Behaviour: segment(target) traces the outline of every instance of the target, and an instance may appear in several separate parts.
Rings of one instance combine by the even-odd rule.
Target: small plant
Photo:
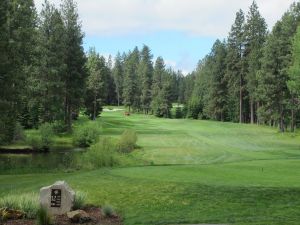
[[[48,212],[45,208],[41,206],[38,210],[37,213],[37,224],[40,225],[51,225],[52,223],[51,217],[50,216]]]
[[[81,160],[83,164],[84,167],[89,167],[87,168],[92,169],[104,167],[111,167],[117,164],[118,164],[118,160],[117,147],[116,145],[111,138],[102,138],[100,141],[90,147],[83,156]]]
[[[175,118],[178,119],[182,118],[183,117],[182,112],[182,111],[181,107],[176,107],[175,114]]]
[[[41,125],[39,129],[41,137],[42,145],[43,148],[47,149],[51,148],[50,147],[53,143],[54,136],[54,132],[51,124],[49,123],[45,123]]]
[[[7,195],[4,197],[0,199],[0,208],[5,208],[15,210],[19,210],[24,212],[26,217],[27,218],[31,218],[29,219],[35,218],[36,214],[38,210],[38,197],[36,194],[32,193],[26,193],[28,194],[14,195]]]
[[[61,121],[56,121],[51,124],[52,126],[53,132],[56,134],[60,134],[66,132],[68,128],[67,129],[67,125],[63,122],[65,121],[63,121],[59,120]]]
[[[103,205],[102,212],[103,216],[108,217],[112,217],[116,216],[116,213],[113,207],[109,205],[105,205],[104,207]]]
[[[86,200],[86,196],[88,196],[84,193],[79,191],[77,192],[76,192],[74,201],[73,210],[82,209],[85,204]]]
[[[17,121],[14,131],[14,138],[13,136],[14,141],[24,141],[26,138],[24,131],[24,129],[22,125],[18,122]]]
[[[37,150],[41,150],[43,146],[42,141],[40,135],[36,136],[32,136],[28,137],[26,143],[27,141],[28,145],[32,146],[33,149]]]
[[[134,150],[134,149],[136,145],[137,139],[137,135],[135,131],[130,129],[126,129],[121,136],[119,142],[119,151],[124,153],[128,153]]]
[[[81,147],[88,147],[93,144],[97,142],[99,138],[99,130],[94,126],[90,125],[86,125],[86,126],[78,128],[79,129],[75,130],[73,137],[73,141],[76,146]]]

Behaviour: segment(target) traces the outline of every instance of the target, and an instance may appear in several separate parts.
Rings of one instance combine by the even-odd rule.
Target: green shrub
[[[53,143],[54,137],[54,132],[51,124],[49,123],[43,123],[39,128],[40,133],[41,137],[42,147],[46,149],[49,149]]]
[[[116,213],[113,207],[109,205],[105,205],[104,207],[103,205],[102,212],[103,216],[108,217],[112,217],[116,216]]]
[[[36,215],[39,207],[39,204],[38,195],[37,195],[33,193],[26,193],[28,194],[14,195],[7,195],[0,199],[0,208],[6,208],[15,210],[19,210],[25,212],[26,216],[26,218],[31,218],[29,219],[35,218]]]
[[[82,192],[78,191],[79,192],[76,192],[74,201],[73,210],[82,209],[86,201],[86,194]]]
[[[90,125],[86,125],[82,127],[77,128],[74,132],[73,138],[73,142],[76,146],[81,147],[88,147],[93,144],[97,142],[99,138],[99,133],[100,135],[99,129],[96,128],[94,124]]]
[[[32,136],[28,137],[26,141],[28,144],[28,145],[32,146],[33,149],[37,150],[41,150],[43,147],[42,140],[40,135],[36,136]]]
[[[40,207],[37,212],[37,224],[40,225],[51,225],[52,223],[51,218],[47,210],[48,209],[43,208],[45,207]]]
[[[126,129],[121,136],[119,142],[119,151],[124,153],[128,153],[134,150],[134,149],[136,145],[137,139],[137,135],[135,131],[130,129]]]
[[[93,145],[85,152],[81,158],[81,163],[83,167],[87,167],[88,169],[92,169],[104,167],[111,167],[118,164],[119,163],[117,149],[116,145],[111,138],[104,137],[100,141]]]
[[[14,141],[24,141],[26,138],[24,131],[24,129],[22,125],[18,122],[17,121],[14,131],[14,138],[13,136]]]
[[[56,121],[51,124],[52,126],[53,132],[56,134],[60,134],[66,132],[68,128],[64,121]]]
[[[181,107],[176,107],[175,112],[175,118],[178,119],[182,118],[183,117],[182,112],[182,111]]]

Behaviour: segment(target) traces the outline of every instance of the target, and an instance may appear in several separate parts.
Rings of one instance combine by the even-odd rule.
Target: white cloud
[[[83,23],[83,28],[87,35],[115,35],[133,32],[137,33],[142,32],[147,32],[163,30],[175,30],[189,33],[190,34],[202,36],[225,37],[227,34],[234,20],[235,12],[241,8],[246,12],[253,0],[159,0],[77,0],[79,8],[79,12]],[[261,13],[266,19],[267,23],[271,26],[275,23],[288,8],[294,0],[257,0]],[[35,0],[38,9],[40,9],[43,0]],[[49,0],[59,6],[59,0]]]

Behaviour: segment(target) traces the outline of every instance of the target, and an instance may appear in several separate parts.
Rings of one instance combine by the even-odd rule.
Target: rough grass
[[[106,112],[95,123],[106,136],[118,136],[127,128],[136,130],[138,135],[138,141],[137,145],[143,147],[128,155],[138,161],[140,166],[109,169],[102,169],[88,172],[80,171],[73,173],[58,173],[18,175],[0,175],[0,196],[5,196],[7,192],[24,193],[38,191],[40,187],[50,184],[57,180],[64,179],[76,190],[84,190],[87,194],[87,202],[100,205],[112,205],[123,217],[126,225],[151,225],[213,223],[240,224],[276,224],[281,225],[300,224],[300,139],[299,134],[281,134],[274,129],[252,125],[244,125],[206,121],[160,119],[149,116],[139,115],[123,116],[123,112]],[[75,126],[79,126],[85,120],[79,120]],[[141,166],[146,164],[152,164],[155,166]]]

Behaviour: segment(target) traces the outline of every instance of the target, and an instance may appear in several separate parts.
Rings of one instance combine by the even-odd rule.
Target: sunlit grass
[[[140,114],[136,115],[124,116],[122,112],[104,112],[97,121],[90,122],[101,129],[101,136],[112,136],[116,139],[126,129],[130,128],[136,130],[138,137],[137,145],[141,147],[123,158],[129,162],[118,168],[89,171],[80,171],[69,173],[57,173],[18,175],[0,175],[0,196],[4,196],[8,193],[26,193],[34,191],[38,193],[39,188],[50,184],[57,180],[66,180],[76,190],[84,191],[87,195],[87,202],[99,205],[111,205],[123,216],[125,225],[152,225],[208,223],[266,225],[273,224],[298,225],[300,220],[300,138],[299,133],[293,134],[289,133],[281,134],[275,129],[263,126],[234,124],[209,121],[162,119]],[[89,121],[85,118],[81,117],[79,121],[75,122],[76,127]]]

